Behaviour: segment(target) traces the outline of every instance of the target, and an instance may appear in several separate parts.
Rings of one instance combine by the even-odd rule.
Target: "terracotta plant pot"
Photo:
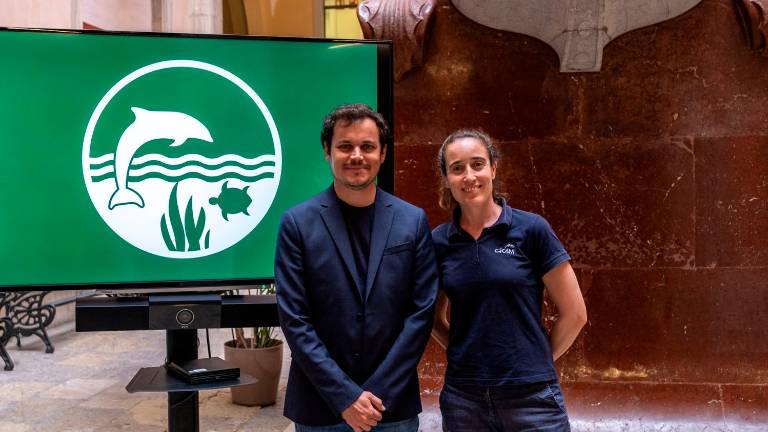
[[[250,349],[236,348],[234,340],[230,340],[224,345],[225,360],[239,367],[242,372],[252,376],[259,382],[255,384],[235,387],[231,387],[232,402],[239,405],[252,406],[262,406],[274,404],[276,400],[282,365],[283,349],[283,342],[279,341],[277,345],[271,347]]]

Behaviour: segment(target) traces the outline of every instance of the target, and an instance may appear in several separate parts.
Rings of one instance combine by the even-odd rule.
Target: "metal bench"
[[[45,353],[54,353],[54,348],[45,329],[50,325],[55,316],[56,308],[54,304],[42,305],[43,299],[50,291],[39,292],[21,291],[19,292],[0,292],[0,356],[5,364],[4,370],[8,371],[13,370],[14,364],[4,346],[15,336],[17,342],[17,346],[21,348],[21,337],[34,335],[39,337],[46,346]]]

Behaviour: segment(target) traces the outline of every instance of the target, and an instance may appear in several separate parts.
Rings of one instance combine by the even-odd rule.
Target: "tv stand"
[[[167,371],[165,366],[141,368],[126,387],[128,393],[145,392],[168,392],[168,432],[199,432],[199,391],[206,390],[252,384],[258,381],[252,377],[242,373],[238,379],[226,380],[193,385],[186,382]],[[198,358],[196,330],[188,329],[184,330],[166,330],[167,361],[181,362]]]
[[[204,390],[237,386],[257,383],[254,378],[241,372],[239,379],[191,385],[169,373],[164,366],[141,368],[125,388],[129,393],[140,392],[168,392],[168,432],[199,432],[199,391]],[[78,332],[91,331],[150,330],[150,301],[145,295],[136,297],[94,297],[78,299],[76,307],[76,328]],[[276,301],[274,295],[260,295],[246,296],[237,295],[221,297],[221,327],[273,327],[278,325]],[[198,358],[197,339],[197,329],[166,329],[166,362],[181,362]],[[189,295],[184,304],[187,304],[193,295]],[[205,301],[206,297],[200,297]]]
[[[199,432],[199,394],[197,390],[188,391],[168,392],[168,432]],[[167,362],[181,362],[197,358],[197,330],[166,330]]]

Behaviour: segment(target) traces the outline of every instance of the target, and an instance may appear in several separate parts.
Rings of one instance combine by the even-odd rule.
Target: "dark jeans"
[[[463,386],[459,387],[446,384],[440,395],[440,407],[444,432],[481,432],[485,431],[504,432],[529,432],[537,431],[560,432],[570,432],[570,427],[563,396],[558,382],[551,383],[538,383],[522,386],[503,386],[495,387]]]
[[[419,422],[418,417],[414,417],[403,421],[380,423],[371,429],[371,432],[417,432],[418,430]],[[335,425],[323,426],[309,426],[295,423],[295,432],[351,432],[353,429],[343,422]]]

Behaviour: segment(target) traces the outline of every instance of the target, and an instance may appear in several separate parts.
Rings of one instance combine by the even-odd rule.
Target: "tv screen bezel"
[[[138,36],[164,38],[225,39],[293,42],[359,44],[377,45],[377,111],[382,114],[390,126],[391,136],[386,152],[386,161],[381,167],[377,180],[378,185],[381,189],[394,194],[394,133],[393,120],[394,78],[393,43],[388,40],[368,40],[324,38],[220,34],[163,33],[155,32],[118,31],[82,29],[58,29],[7,27],[0,26],[0,32],[58,33],[88,35],[115,36]],[[258,278],[254,279],[235,278],[231,279],[216,279],[148,281],[103,283],[47,284],[23,285],[0,285],[0,292],[27,291],[47,291],[92,290],[108,293],[155,293],[185,291],[226,291],[246,288],[275,282],[273,278]],[[318,124],[318,138],[321,124]]]

